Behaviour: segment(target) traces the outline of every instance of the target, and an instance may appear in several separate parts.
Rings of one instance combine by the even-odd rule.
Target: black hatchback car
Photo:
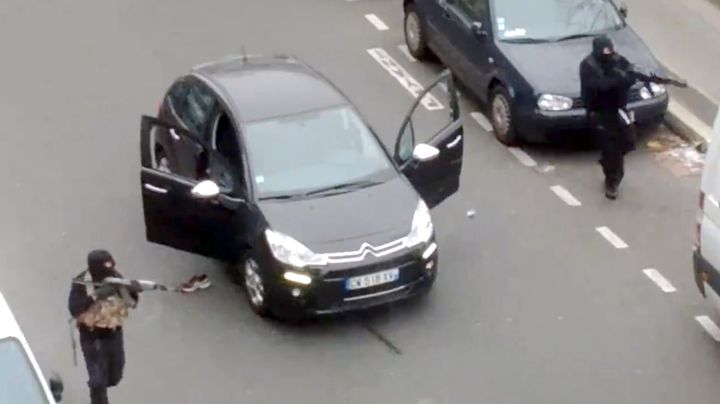
[[[452,76],[447,70],[417,99],[402,123],[393,155],[388,152],[345,95],[318,72],[292,56],[258,57],[243,56],[197,66],[187,76],[179,78],[166,93],[157,118],[143,116],[141,128],[141,182],[147,240],[230,262],[253,310],[258,314],[298,315],[332,313],[369,307],[428,292],[435,279],[439,259],[430,210],[458,190],[463,151],[463,131],[455,91],[448,92],[450,113],[442,128],[428,143],[416,143],[412,116],[423,96],[442,83],[454,89]]]
[[[554,134],[586,128],[587,122],[583,103],[580,97],[579,64],[591,51],[593,36],[600,34],[608,35],[614,42],[617,50],[643,71],[662,73],[662,68],[644,43],[625,21],[627,8],[617,6],[610,0],[404,0],[406,42],[410,53],[420,60],[435,54],[480,101],[489,105],[495,135],[501,143],[512,144],[519,140],[546,141]],[[638,84],[631,90],[629,107],[639,124],[659,121],[667,109],[668,99],[664,86],[655,84],[645,86]]]

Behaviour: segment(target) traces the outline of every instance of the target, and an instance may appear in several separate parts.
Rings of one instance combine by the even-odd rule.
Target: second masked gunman
[[[130,309],[137,305],[142,286],[136,281],[130,281],[128,287],[119,288],[111,284],[102,284],[103,280],[110,277],[121,278],[115,267],[115,262],[110,253],[104,250],[94,250],[88,254],[88,269],[77,276],[72,284],[69,300],[69,311],[76,322],[79,331],[81,347],[85,360],[89,378],[88,384],[90,389],[91,404],[108,404],[107,388],[118,385],[122,378],[125,362],[125,357],[122,325]]]
[[[627,109],[629,92],[636,82],[667,84],[685,86],[685,83],[638,72],[627,59],[616,53],[612,41],[606,35],[594,38],[592,53],[583,60],[580,65],[581,92],[590,123],[595,130],[598,143],[601,153],[600,163],[605,175],[605,196],[612,201],[618,197],[620,184],[624,176],[624,155],[635,149],[635,141],[631,126],[633,120],[632,115]]]

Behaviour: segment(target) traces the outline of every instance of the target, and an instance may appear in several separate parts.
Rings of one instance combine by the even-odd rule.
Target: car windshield
[[[551,41],[580,36],[597,34],[621,27],[624,22],[616,8],[607,0],[493,0],[493,15],[495,19],[495,27],[499,39],[505,41],[531,42],[532,40]]]
[[[50,404],[44,393],[42,385],[32,366],[30,361],[23,348],[22,344],[16,338],[5,338],[0,341],[0,403],[46,404]]]
[[[359,183],[371,184],[388,180],[394,175],[394,168],[386,153],[370,130],[349,106],[334,108],[250,123],[245,126],[245,141],[253,171],[255,188],[260,198],[295,196],[319,190]]]

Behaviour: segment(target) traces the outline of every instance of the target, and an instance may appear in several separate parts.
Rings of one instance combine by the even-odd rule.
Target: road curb
[[[665,117],[665,123],[677,134],[703,152],[711,139],[712,128],[705,123],[683,105],[671,99]]]

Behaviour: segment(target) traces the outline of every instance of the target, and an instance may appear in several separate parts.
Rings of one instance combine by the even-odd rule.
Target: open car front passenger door
[[[240,200],[231,197],[231,189],[217,189],[213,183],[205,182],[198,187],[206,178],[193,177],[173,172],[158,161],[158,151],[157,142],[162,133],[172,130],[174,135],[185,138],[187,144],[210,151],[200,138],[181,128],[144,115],[141,124],[141,188],[147,241],[218,259],[231,259],[237,248],[238,238],[240,234],[238,208]],[[174,159],[173,154],[167,154],[166,158]]]
[[[462,167],[464,134],[459,107],[459,101],[452,74],[449,70],[445,70],[432,85],[419,95],[403,122],[395,146],[394,159],[430,208],[439,204],[458,190]],[[427,133],[424,128],[429,126],[434,128],[427,140],[418,141],[416,131]],[[444,106],[433,94],[433,90],[437,94],[447,94],[447,102]]]

